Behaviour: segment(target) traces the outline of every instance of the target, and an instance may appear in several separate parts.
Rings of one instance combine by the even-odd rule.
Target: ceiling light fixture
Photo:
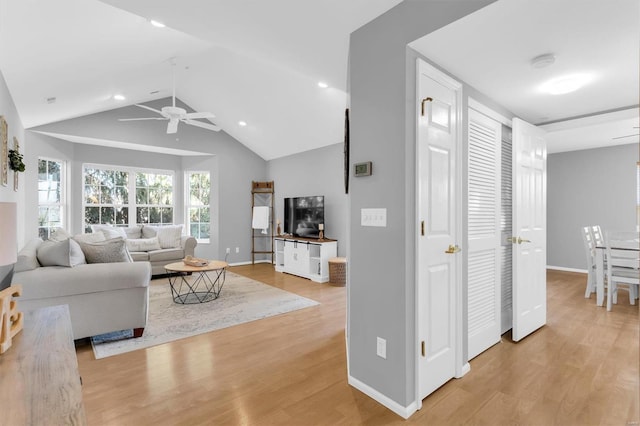
[[[546,82],[539,87],[540,91],[554,95],[558,95],[570,93],[576,91],[594,79],[590,74],[574,74],[555,78]]]
[[[318,85],[319,87],[324,89],[329,87],[327,83],[325,82],[320,81],[319,83],[318,81]]]
[[[113,97],[113,99],[118,101],[122,101],[126,99],[124,95],[120,94],[115,94]]]
[[[150,24],[158,28],[163,28],[167,26],[163,23],[159,21],[154,20],[150,20]]]
[[[550,53],[546,54],[540,55],[532,59],[530,63],[533,68],[537,68],[538,69],[546,67],[552,65],[555,61],[555,55]]]
[[[247,123],[244,121],[239,121],[238,124],[239,126],[243,127],[247,126]]]

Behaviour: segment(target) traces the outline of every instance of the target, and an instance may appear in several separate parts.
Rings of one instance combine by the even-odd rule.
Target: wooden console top
[[[296,241],[302,241],[316,243],[334,242],[338,240],[333,239],[325,238],[321,240],[316,238],[296,237],[289,235],[277,235],[273,238],[278,239]]]

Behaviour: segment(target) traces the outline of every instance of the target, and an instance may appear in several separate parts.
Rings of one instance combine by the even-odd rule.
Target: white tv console
[[[274,238],[275,242],[275,270],[278,272],[285,272],[309,279],[316,282],[323,283],[329,281],[329,273],[328,260],[333,257],[337,257],[337,241],[325,239],[321,240],[309,238],[289,237],[280,236]]]

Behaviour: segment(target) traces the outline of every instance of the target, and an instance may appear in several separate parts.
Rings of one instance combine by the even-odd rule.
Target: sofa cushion
[[[62,241],[46,241],[39,245],[37,249],[37,254],[38,262],[43,266],[59,266],[72,267],[86,263],[85,257],[78,243],[71,239],[68,238]]]
[[[37,259],[37,249],[44,241],[40,238],[34,238],[27,243],[18,253],[17,262],[14,268],[14,272],[20,272],[32,270],[38,268],[40,265]]]
[[[162,249],[161,248],[157,237],[151,237],[153,238],[131,239],[127,239],[126,242],[127,247],[130,252],[145,252]]]
[[[80,243],[83,252],[86,258],[87,263],[104,263],[127,262],[131,262],[132,260],[127,250],[125,240],[121,238],[117,238],[99,242],[94,242]]]
[[[155,226],[149,226],[145,225],[142,229],[142,234],[144,238],[157,237],[161,248],[165,249],[170,248],[177,248],[181,247],[182,225],[169,225],[157,227]]]
[[[137,225],[139,226],[127,227],[121,228],[124,230],[127,239],[138,239],[142,238],[142,226]]]
[[[184,251],[180,248],[174,248],[172,249],[163,249],[149,252],[149,261],[153,262],[156,261],[179,261],[183,259],[184,255]]]
[[[50,235],[48,240],[51,241],[61,242],[71,238],[71,236],[67,231],[62,228],[56,228]]]
[[[147,252],[134,252],[132,251],[129,253],[132,258],[132,260],[137,262],[140,261],[149,261],[149,253]]]
[[[133,262],[121,264],[116,268],[109,264],[83,264],[72,268],[56,266],[38,268],[34,270],[14,274],[13,282],[21,284],[23,291],[19,299],[24,300],[42,299],[101,292],[148,286],[151,269],[149,262]]]

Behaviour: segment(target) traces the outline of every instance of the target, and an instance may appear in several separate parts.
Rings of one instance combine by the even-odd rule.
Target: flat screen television
[[[306,197],[284,198],[284,233],[299,237],[314,238],[318,238],[319,234],[319,224],[324,224],[324,196],[304,196]]]

